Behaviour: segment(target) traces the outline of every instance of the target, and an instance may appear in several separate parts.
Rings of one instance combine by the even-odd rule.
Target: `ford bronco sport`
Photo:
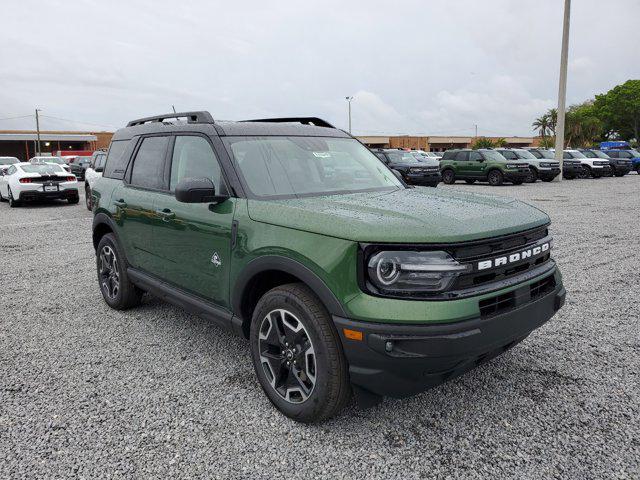
[[[529,163],[521,160],[507,160],[499,153],[492,149],[480,149],[476,150],[466,149],[459,150],[447,150],[442,158],[440,163],[443,183],[452,184],[459,179],[464,180],[469,184],[479,181],[486,181],[493,186],[500,186],[505,181],[518,185],[522,184],[530,175]]]
[[[550,319],[564,303],[565,291],[559,270],[551,257],[548,215],[519,201],[451,190],[407,188],[382,161],[350,135],[317,118],[293,118],[232,122],[215,121],[208,112],[190,112],[134,120],[114,134],[102,176],[93,187],[93,243],[96,250],[97,279],[105,302],[114,309],[132,308],[148,292],[203,316],[248,339],[258,382],[271,402],[285,415],[302,422],[320,421],[338,413],[353,394],[363,407],[378,402],[383,396],[406,397],[449,380],[508,350]]]
[[[526,161],[529,165],[530,172],[526,182],[529,183],[534,183],[539,179],[545,182],[551,182],[554,178],[560,174],[560,163],[554,160],[540,160],[530,152],[524,149],[506,148],[504,149],[497,149],[498,152],[508,160],[521,160]]]

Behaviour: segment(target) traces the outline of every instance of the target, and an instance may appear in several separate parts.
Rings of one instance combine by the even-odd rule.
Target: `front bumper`
[[[612,174],[612,170],[610,166],[606,165],[607,166],[594,166],[591,171],[592,171],[592,176],[605,176],[610,175]]]
[[[543,180],[551,180],[558,176],[560,172],[560,168],[558,167],[554,167],[556,168],[551,168],[539,169],[538,173],[538,177]]]
[[[427,185],[436,184],[441,181],[441,174],[438,170],[436,172],[424,174],[424,173],[417,174],[413,174],[409,173],[402,176],[408,184],[417,185]]]
[[[580,164],[564,164],[563,167],[563,177],[577,177],[582,171],[582,165]]]
[[[511,182],[516,181],[524,181],[530,176],[530,172],[527,168],[527,170],[515,171],[517,170],[504,170],[503,175],[505,180]]]
[[[516,289],[515,302],[512,308],[496,314],[453,323],[410,325],[371,323],[334,317],[349,365],[350,378],[353,385],[369,394],[400,398],[416,394],[458,376],[504,352],[549,320],[564,304],[566,292],[558,275],[553,289],[532,300],[529,284]],[[363,332],[363,339],[359,341],[346,338],[344,328]]]

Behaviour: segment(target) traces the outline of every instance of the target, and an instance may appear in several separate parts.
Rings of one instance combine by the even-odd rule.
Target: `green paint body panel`
[[[517,173],[518,170],[513,168],[507,168],[507,164],[512,165],[528,166],[527,161],[517,160],[508,160],[506,161],[487,158],[482,162],[471,160],[466,160],[462,161],[453,159],[441,159],[440,164],[441,171],[448,169],[453,170],[456,179],[485,180],[491,170],[500,170],[503,175],[507,176],[512,173]]]
[[[418,324],[457,322],[479,316],[478,300],[517,288],[512,287],[481,296],[457,300],[437,301],[393,299],[372,296],[362,291],[358,284],[357,273],[359,242],[396,243],[444,243],[483,239],[526,230],[547,224],[549,220],[546,214],[522,202],[497,197],[439,189],[419,188],[385,192],[336,195],[309,198],[268,201],[232,198],[210,209],[207,204],[180,204],[170,194],[159,192],[139,192],[120,181],[103,178],[94,187],[95,213],[103,212],[114,220],[128,260],[132,266],[148,271],[231,312],[234,288],[243,271],[251,261],[267,255],[285,256],[307,267],[327,286],[351,319],[379,323]],[[164,220],[158,212],[167,208],[176,214],[174,218]],[[238,224],[236,246],[231,246],[233,220]],[[222,263],[217,267],[210,261],[215,251]],[[124,200],[127,205],[124,209],[114,205],[114,200]],[[561,282],[559,270],[551,272]]]

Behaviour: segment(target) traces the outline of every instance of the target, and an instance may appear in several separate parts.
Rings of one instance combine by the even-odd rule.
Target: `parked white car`
[[[35,156],[28,161],[31,163],[46,163],[59,165],[67,172],[71,173],[70,168],[62,157],[48,156]]]
[[[85,200],[87,209],[92,210],[93,203],[91,193],[93,186],[98,179],[102,177],[102,173],[106,162],[107,153],[102,151],[98,151],[93,154],[89,167],[84,171],[85,189]]]
[[[608,160],[597,158],[587,158],[581,151],[568,149],[563,151],[563,159],[574,159],[581,162],[583,169],[578,178],[590,178],[588,177],[598,178],[610,174],[611,170],[610,164]]]
[[[0,156],[0,170],[2,170],[9,167],[9,166],[13,164],[20,163],[20,160],[15,157],[5,156]]]
[[[57,164],[45,163],[23,163],[11,164],[5,171],[0,171],[0,201],[9,201],[10,207],[17,207],[23,202],[39,200],[65,199],[72,204],[79,203],[78,186],[76,177],[70,174]]]

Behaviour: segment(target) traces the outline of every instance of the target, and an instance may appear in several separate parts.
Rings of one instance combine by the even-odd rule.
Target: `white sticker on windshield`
[[[322,158],[330,158],[331,156],[330,152],[313,152],[313,154],[315,157]]]

